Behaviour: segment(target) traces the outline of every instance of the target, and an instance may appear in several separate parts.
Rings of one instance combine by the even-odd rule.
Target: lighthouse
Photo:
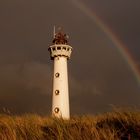
[[[67,62],[70,58],[72,50],[72,48],[69,44],[68,46],[68,36],[60,30],[57,30],[59,31],[55,33],[55,30],[54,33],[52,44],[49,48],[48,50],[49,50],[51,58],[52,61],[53,59],[54,65],[53,79],[52,102],[52,116],[59,118],[65,119],[69,119],[70,117],[69,99],[69,95],[68,80],[68,75]]]

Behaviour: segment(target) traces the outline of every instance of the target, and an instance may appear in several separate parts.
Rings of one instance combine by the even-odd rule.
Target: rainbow
[[[109,27],[105,25],[105,24],[96,14],[96,13],[87,6],[84,4],[79,0],[71,0],[71,1],[75,7],[82,11],[86,16],[99,26],[104,33],[105,31],[105,33],[112,41],[115,45],[116,47],[117,45],[117,49],[121,54],[125,60],[126,62],[130,67],[135,77],[139,87],[140,85],[140,72],[133,58],[133,57],[127,48],[115,35],[109,28]]]

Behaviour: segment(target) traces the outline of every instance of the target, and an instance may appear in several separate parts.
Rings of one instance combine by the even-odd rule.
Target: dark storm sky
[[[107,111],[111,109],[111,105],[127,107],[127,106],[140,108],[139,98],[140,100],[140,87],[137,82],[133,72],[111,39],[104,33],[100,27],[89,18],[69,0],[12,0],[1,0],[0,3],[0,112],[5,108],[9,110],[14,114],[17,113],[26,113],[33,112],[43,114],[49,114],[51,111],[51,95],[52,85],[53,63],[50,59],[48,50],[47,50],[52,40],[52,31],[54,25],[61,26],[70,35],[70,45],[74,48],[72,56],[69,62],[69,74],[70,96],[71,114],[90,114]],[[133,0],[119,0],[115,1],[109,0],[88,0],[84,1],[81,1],[98,15],[103,22],[109,27],[119,40],[123,42],[135,59],[134,62],[139,68],[140,62],[140,17],[139,0],[131,1]]]

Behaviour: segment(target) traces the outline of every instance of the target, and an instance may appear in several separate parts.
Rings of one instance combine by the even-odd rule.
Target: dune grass
[[[0,115],[0,140],[140,140],[140,112],[138,111],[131,111],[119,110],[115,110],[115,111],[95,116],[74,116],[69,120],[58,119],[49,117],[42,117],[38,115],[32,114],[28,114],[20,116],[5,115],[3,114]]]

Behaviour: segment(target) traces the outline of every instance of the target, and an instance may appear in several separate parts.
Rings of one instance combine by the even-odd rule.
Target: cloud
[[[50,84],[51,79],[50,74],[50,67],[48,65],[41,63],[43,64],[36,62],[29,62],[31,63],[17,64],[8,64],[1,66],[0,73],[0,78],[1,76],[0,82],[3,86],[1,89],[5,87],[6,88],[7,86],[13,88],[11,87],[16,87],[21,86],[25,89],[29,89],[29,90],[33,89],[37,89],[41,91],[39,92],[42,93],[46,94],[50,91],[50,87],[51,83]]]
[[[7,108],[11,113],[36,112],[37,112],[41,114],[46,114],[49,112],[51,103],[50,104],[51,92],[51,88],[52,82],[50,77],[51,71],[50,73],[50,68],[48,65],[35,62],[29,62],[31,63],[19,64],[11,64],[1,65],[0,74],[0,101],[0,111],[4,110],[3,109],[3,108]]]

